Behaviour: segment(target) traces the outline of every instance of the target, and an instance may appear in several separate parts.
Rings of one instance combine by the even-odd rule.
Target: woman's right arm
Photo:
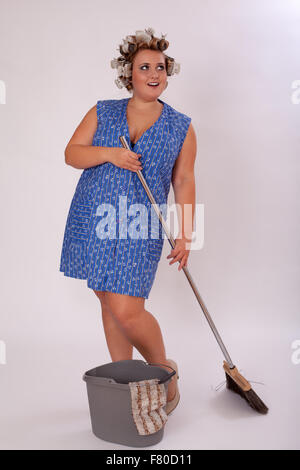
[[[65,149],[65,162],[66,164],[78,169],[83,169],[92,167],[106,162],[110,162],[120,167],[135,171],[142,169],[139,160],[138,162],[139,156],[135,153],[122,147],[108,147],[94,146],[92,145],[93,137],[97,128],[97,114],[96,105],[89,110],[75,130]]]

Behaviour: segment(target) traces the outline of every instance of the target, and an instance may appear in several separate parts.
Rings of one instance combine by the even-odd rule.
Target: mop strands
[[[250,384],[238,371],[236,367],[230,369],[229,365],[224,359],[223,363],[223,367],[225,371],[227,388],[238,394],[248,402],[248,403],[253,409],[262,414],[267,414],[268,410],[267,406],[263,402],[255,392],[252,388]]]

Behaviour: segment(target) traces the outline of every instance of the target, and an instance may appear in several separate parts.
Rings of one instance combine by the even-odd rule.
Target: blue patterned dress
[[[118,167],[109,161],[83,170],[76,187],[67,218],[60,261],[60,270],[66,276],[87,280],[87,286],[95,290],[112,292],[134,296],[148,298],[161,256],[165,235],[158,218],[142,185],[136,172]],[[167,214],[167,201],[171,182],[172,170],[181,149],[191,121],[190,117],[176,110],[162,100],[158,99],[163,105],[161,115],[153,125],[145,131],[134,145],[130,140],[129,130],[126,112],[129,98],[97,101],[97,129],[94,135],[92,145],[107,147],[122,147],[119,137],[124,135],[132,151],[141,155],[142,173],[165,219]],[[127,210],[127,221],[125,216]]]

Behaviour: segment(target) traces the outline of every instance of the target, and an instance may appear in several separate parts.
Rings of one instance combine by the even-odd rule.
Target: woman
[[[90,109],[76,129],[65,150],[65,159],[67,164],[79,169],[84,169],[78,182],[68,215],[61,256],[60,270],[64,275],[87,280],[88,287],[93,289],[101,304],[103,324],[108,348],[113,361],[132,359],[134,345],[148,363],[159,363],[170,372],[168,365],[175,368],[177,373],[169,383],[166,410],[168,415],[177,405],[180,397],[177,384],[178,368],[174,361],[167,359],[160,327],[153,315],[145,309],[144,303],[151,289],[161,255],[164,238],[140,237],[120,236],[124,228],[124,209],[132,215],[132,208],[151,209],[151,204],[136,172],[140,169],[164,215],[171,181],[173,186],[176,202],[184,209],[184,204],[191,204],[194,218],[195,193],[194,166],[196,151],[196,136],[189,117],[177,111],[159,98],[167,85],[167,76],[173,75],[179,65],[163,52],[169,45],[164,36],[160,39],[156,38],[152,27],[144,31],[137,31],[135,36],[128,36],[119,49],[122,56],[111,62],[112,67],[118,68],[119,75],[115,83],[120,87],[125,86],[133,97],[119,100],[100,100]],[[179,262],[179,270],[187,264],[189,253],[186,243],[191,240],[192,222],[188,230],[184,225],[184,210],[179,220],[181,237],[175,239],[176,246],[166,258],[173,258],[170,263]],[[130,145],[130,150],[123,148],[119,138],[123,134]],[[140,230],[151,229],[147,216],[147,223],[140,222]]]

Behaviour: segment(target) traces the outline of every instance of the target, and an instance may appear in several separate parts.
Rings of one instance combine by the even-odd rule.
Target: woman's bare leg
[[[121,360],[129,359],[133,359],[133,346],[127,338],[123,332],[112,314],[109,310],[105,297],[105,292],[101,291],[97,291],[93,290],[99,299],[101,304],[102,316],[102,320],[107,344],[111,358],[113,362]]]
[[[160,327],[156,319],[149,311],[145,310],[144,306],[145,298],[119,294],[109,292],[105,292],[105,298],[107,306],[129,343],[136,347],[136,348],[145,359],[148,362],[167,364],[165,348]],[[167,400],[172,399],[175,395],[176,384],[173,377],[169,383]],[[166,366],[165,369],[169,372],[172,370]]]

